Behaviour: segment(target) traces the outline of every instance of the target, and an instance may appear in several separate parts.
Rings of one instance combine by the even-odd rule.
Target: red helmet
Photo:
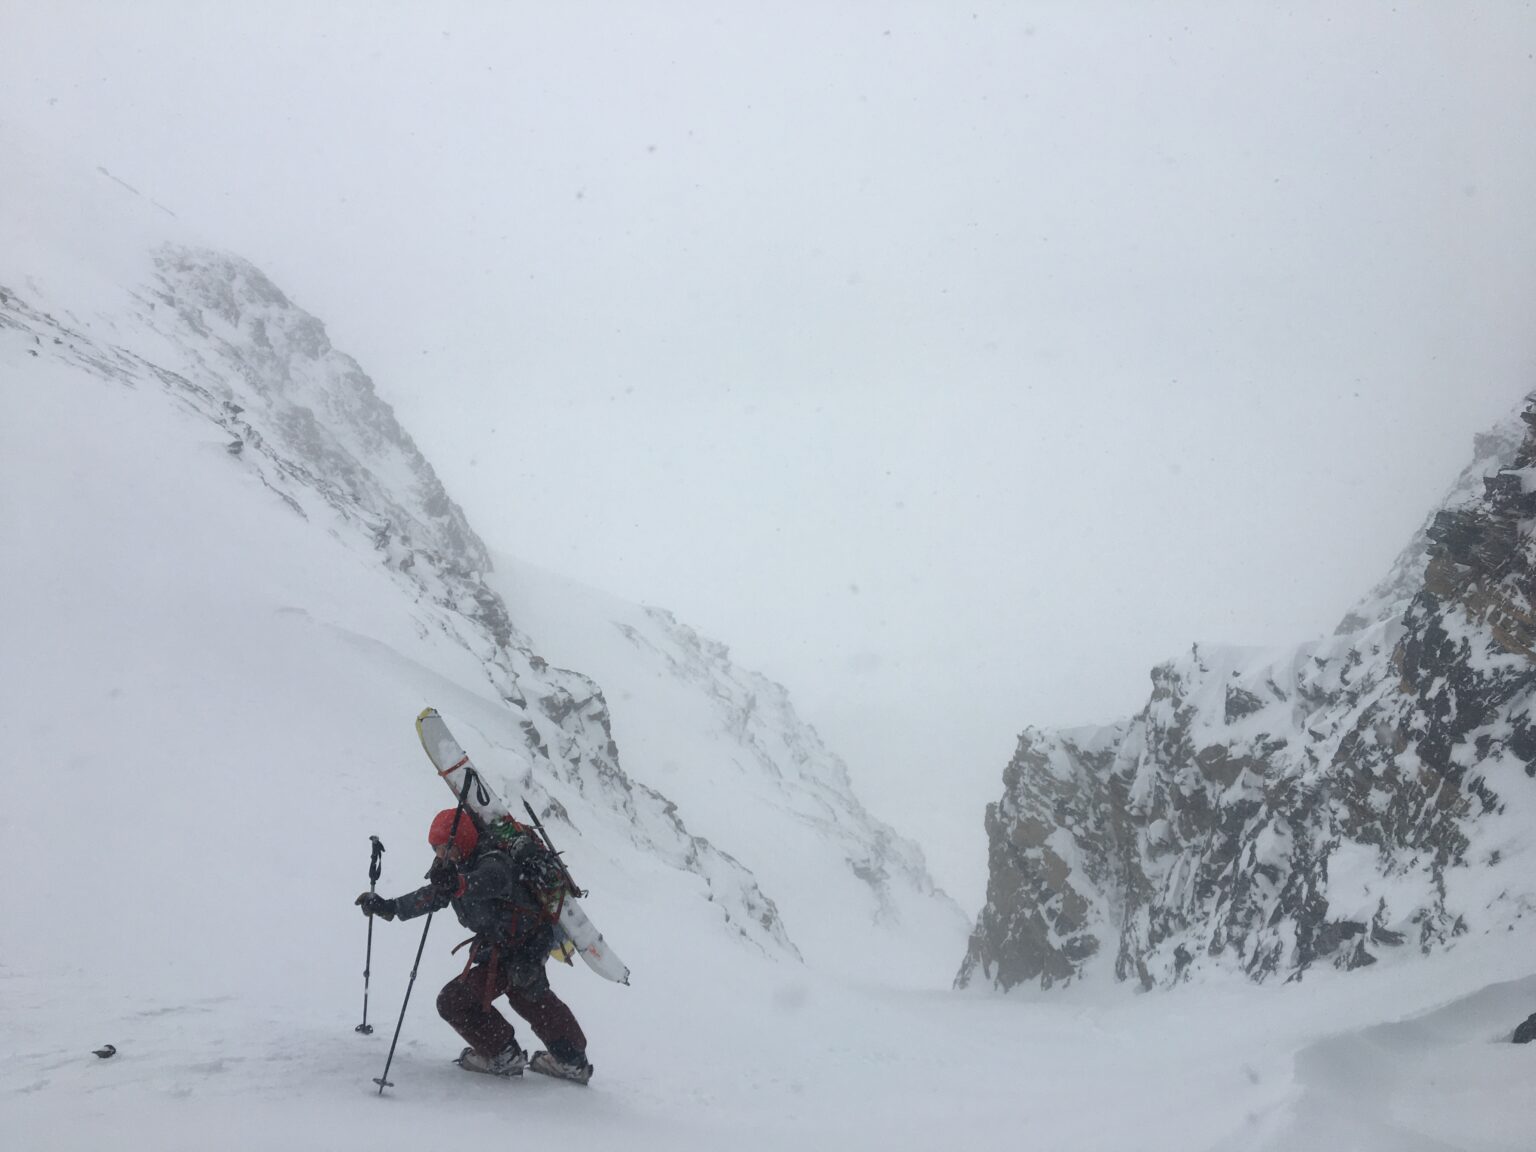
[[[453,843],[462,857],[467,858],[473,852],[478,840],[478,832],[469,813],[466,809],[459,817],[456,830],[452,832]],[[455,816],[459,813],[459,809],[447,809],[438,813],[433,819],[429,832],[429,842],[434,848],[448,843],[454,826]]]

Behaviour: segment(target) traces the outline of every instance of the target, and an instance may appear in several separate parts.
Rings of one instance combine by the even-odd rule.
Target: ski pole
[[[367,1022],[371,958],[371,946],[373,930],[373,916],[371,912],[368,917],[367,940],[364,977],[365,983],[363,1014],[363,1021],[354,1031],[367,1035],[375,1030]],[[378,837],[374,835],[369,837],[371,842],[371,856],[369,869],[370,895],[375,894],[377,882],[381,874],[381,856],[385,849]]]
[[[399,1016],[384,1070],[380,1077],[373,1079],[379,1086],[379,1096],[383,1095],[384,1088],[394,1086],[386,1078],[393,1058],[411,993],[416,977],[434,912],[428,912]],[[448,841],[450,845],[456,842],[456,832],[464,812],[471,783],[475,778],[474,770],[466,766],[464,782],[460,792],[458,802],[450,829]]]

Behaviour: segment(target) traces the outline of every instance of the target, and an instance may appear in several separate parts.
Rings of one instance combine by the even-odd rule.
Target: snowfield
[[[385,1096],[376,1087],[418,939],[418,925],[376,925],[367,1036],[360,1035],[365,924],[350,902],[365,887],[370,833],[386,843],[381,892],[412,887],[428,862],[424,825],[446,798],[415,741],[413,718],[427,702],[473,724],[461,736],[483,763],[496,758],[469,735],[498,710],[460,648],[412,628],[374,560],[306,523],[243,472],[197,420],[159,398],[47,367],[0,333],[0,369],[23,414],[0,432],[7,640],[0,694],[7,761],[0,815],[0,855],[8,880],[0,949],[0,1133],[17,1149],[423,1148],[445,1139],[641,1149],[918,1149],[1010,1143],[1052,1149],[1529,1149],[1536,1049],[1501,1042],[1536,1005],[1536,933],[1470,938],[1447,954],[1346,975],[1321,971],[1295,986],[1216,983],[1142,996],[1115,987],[1008,996],[881,986],[879,957],[868,957],[868,981],[829,974],[820,957],[772,959],[727,931],[675,869],[587,841],[563,843],[596,919],[636,973],[628,989],[555,965],[552,976],[589,1033],[597,1076],[588,1090],[531,1077],[506,1083],[467,1076],[450,1063],[459,1041],[431,1010],[435,990],[459,968],[448,949],[463,936],[450,917],[435,917]]]
[[[369,545],[301,515],[243,465],[208,421],[161,391],[106,381],[46,355],[18,328],[0,326],[0,376],[8,416],[0,425],[0,737],[6,754],[0,784],[0,1146],[21,1150],[564,1148],[588,1150],[863,1150],[990,1148],[1190,1152],[1197,1149],[1514,1150],[1536,1147],[1536,1047],[1504,1043],[1536,1001],[1536,916],[1495,937],[1474,931],[1441,956],[1404,956],[1355,974],[1319,971],[1292,985],[1217,980],[1142,996],[1115,985],[1009,995],[949,990],[964,951],[964,922],[917,918],[882,925],[883,956],[862,926],[837,924],[841,903],[780,861],[786,924],[806,924],[801,960],[729,924],[699,876],[637,849],[620,819],[593,803],[551,830],[589,896],[583,904],[634,972],[629,988],[552,964],[552,978],[588,1033],[597,1076],[587,1089],[530,1076],[510,1083],[464,1074],[451,1063],[461,1043],[432,1010],[436,990],[460,969],[449,949],[464,936],[450,915],[434,917],[386,1092],[377,1089],[422,925],[376,924],[368,1016],[376,1031],[361,1036],[365,923],[351,902],[366,886],[370,834],[385,842],[381,893],[414,888],[429,862],[425,827],[447,798],[416,742],[414,716],[434,704],[483,769],[515,781],[516,718],[465,644],[427,625]],[[730,805],[693,780],[707,823],[766,853],[785,810],[764,801]],[[634,742],[664,772],[665,717],[652,716]],[[0,284],[21,291],[30,272],[8,262],[0,245]],[[70,321],[87,330],[104,322],[84,297]],[[586,801],[569,783],[552,788],[574,811]],[[608,695],[644,694],[643,684],[608,683]],[[564,602],[546,589],[540,612]]]

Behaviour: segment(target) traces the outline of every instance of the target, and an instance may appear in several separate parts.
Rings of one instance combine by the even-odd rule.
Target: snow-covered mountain
[[[816,908],[796,915],[808,944],[828,956],[845,912],[854,944],[864,945],[863,928],[889,930],[933,904],[951,932],[965,932],[960,911],[934,890],[918,849],[866,817],[841,765],[797,719],[783,691],[731,669],[675,660],[665,669],[683,689],[665,702],[681,714],[691,693],[712,702],[742,686],[723,739],[706,758],[682,753],[684,729],[670,724],[674,744],[650,755],[688,759],[689,781],[704,783],[696,798],[740,788],[742,767],[780,782],[777,803],[741,803],[724,819],[712,811],[708,838],[689,830],[689,810],[625,771],[602,689],[573,660],[560,667],[539,654],[516,622],[518,607],[498,590],[487,551],[358,364],[331,346],[322,323],[291,302],[265,275],[244,260],[188,242],[121,183],[102,179],[87,193],[95,200],[79,218],[114,221],[101,246],[113,251],[113,279],[83,297],[78,287],[98,272],[94,254],[76,263],[56,255],[86,241],[72,222],[71,235],[47,236],[50,214],[38,208],[24,238],[34,257],[0,286],[0,328],[11,350],[75,384],[133,390],[142,404],[171,404],[195,418],[201,437],[218,441],[226,469],[330,542],[350,564],[376,565],[416,643],[407,644],[302,604],[316,625],[346,629],[354,644],[383,644],[396,664],[430,664],[416,648],[448,649],[458,667],[454,694],[431,700],[478,738],[479,761],[505,794],[526,796],[579,834],[622,829],[622,854],[638,850],[682,870],[732,934],[769,953],[798,958],[803,948],[786,929],[778,903],[733,849],[737,839],[766,865],[792,850],[812,875],[824,876]],[[153,453],[168,468],[188,449],[158,444]],[[32,194],[43,196],[52,170],[34,164]],[[672,626],[700,654],[724,649]],[[846,876],[862,877],[863,900],[841,884]],[[759,847],[776,839],[780,852],[767,856]],[[48,283],[61,267],[72,282]],[[830,814],[808,823],[807,812]]]
[[[1429,952],[1469,933],[1501,932],[1536,908],[1531,829],[1536,811],[1536,398],[1533,393],[1510,419],[1477,441],[1475,458],[1381,582],[1349,613],[1335,637],[1288,651],[1265,653],[1196,645],[1186,656],[1154,669],[1152,698],[1136,718],[1097,730],[1025,730],[1004,776],[1004,796],[989,807],[990,889],[957,979],[1008,988],[1031,981],[1049,987],[1104,969],[1146,987],[1178,981],[1204,966],[1239,969],[1254,979],[1298,975],[1319,962],[1353,969],[1402,952]]]
[[[491,582],[515,608],[539,651],[555,663],[582,669],[604,685],[613,728],[628,773],[675,800],[694,831],[731,851],[770,892],[798,893],[797,900],[777,902],[788,936],[819,965],[851,975],[875,970],[902,982],[931,986],[952,968],[953,954],[941,950],[969,930],[965,912],[932,885],[920,850],[869,815],[854,793],[844,764],[798,716],[784,687],[733,664],[727,645],[702,637],[665,610],[634,605],[507,557],[499,557]]]
[[[1536,919],[1413,967],[1291,987],[1210,987],[1187,997],[1003,996],[893,987],[951,967],[966,927],[924,879],[916,852],[864,815],[835,758],[792,714],[784,694],[672,619],[499,559],[492,573],[483,547],[354,363],[328,346],[323,329],[247,263],[213,253],[166,213],[104,173],[73,173],[0,127],[5,196],[0,205],[0,749],[0,872],[0,1137],[8,1150],[412,1150],[443,1143],[660,1150],[926,1149],[1017,1140],[1068,1150],[1520,1148],[1531,1064],[1503,1040],[1536,996],[1528,961]],[[462,969],[454,923],[374,925],[368,1017],[376,1031],[360,1035],[366,926],[351,901],[365,886],[370,832],[387,844],[379,890],[394,895],[421,882],[427,816],[449,800],[417,746],[411,719],[434,703],[499,786],[539,803],[589,898],[584,903],[635,973],[627,988],[552,963],[550,976],[586,1029],[598,1075],[586,1090],[532,1076],[513,1084],[464,1074],[451,1063],[460,1041],[431,1011],[433,993]],[[400,1021],[389,1092],[374,1086]]]

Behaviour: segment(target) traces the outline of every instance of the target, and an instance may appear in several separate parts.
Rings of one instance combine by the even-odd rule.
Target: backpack
[[[534,829],[508,815],[481,827],[481,849],[501,852],[511,861],[520,878],[544,908],[552,921],[557,919],[566,894],[576,895],[577,891],[560,859],[546,844]]]

